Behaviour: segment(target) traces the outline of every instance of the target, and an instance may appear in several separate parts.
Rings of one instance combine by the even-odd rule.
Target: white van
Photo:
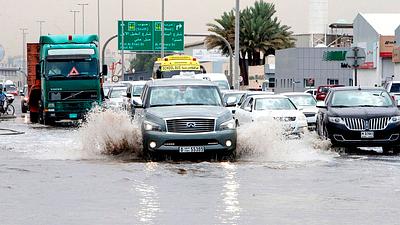
[[[226,75],[222,73],[206,73],[202,74],[195,74],[195,77],[198,79],[204,79],[209,80],[217,84],[221,91],[222,90],[230,90],[230,86],[228,81]]]

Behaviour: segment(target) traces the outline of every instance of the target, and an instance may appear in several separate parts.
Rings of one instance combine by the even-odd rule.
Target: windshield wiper
[[[359,105],[356,107],[378,107],[380,106],[374,105]]]
[[[178,105],[176,106],[190,105],[211,105],[211,104],[197,103],[180,103],[175,105]]]
[[[350,107],[352,106],[344,105],[332,105],[331,107],[343,108]]]
[[[171,106],[175,106],[175,104],[156,104],[154,105],[150,105],[150,107],[160,107]]]

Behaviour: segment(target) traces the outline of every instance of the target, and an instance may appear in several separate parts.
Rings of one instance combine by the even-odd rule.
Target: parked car
[[[281,95],[287,96],[296,106],[296,107],[301,109],[301,110],[306,117],[307,119],[308,127],[311,129],[315,129],[316,125],[316,119],[318,111],[318,108],[316,107],[317,103],[316,99],[311,95],[307,93],[299,92],[289,92],[287,93],[281,93]]]
[[[175,154],[181,155],[210,153],[215,154],[219,157],[230,157],[235,155],[236,143],[236,127],[230,110],[225,107],[221,97],[219,89],[216,84],[206,80],[198,79],[159,79],[146,82],[141,99],[143,103],[137,106],[135,115],[142,127],[143,147],[144,154],[151,158],[157,158],[161,154]]]
[[[127,87],[123,86],[114,86],[116,87],[111,87],[106,98],[106,103],[107,107],[114,109],[122,109],[123,107],[123,99],[126,95],[126,93]]]
[[[23,89],[20,91],[21,101],[21,112],[23,113],[27,113],[29,111],[29,107],[28,103],[29,99],[28,92],[28,85],[24,85]]]
[[[240,100],[243,95],[246,94],[246,91],[228,90],[225,91],[222,91],[222,95],[225,103],[226,102],[229,100],[232,102],[234,102],[234,106],[227,107],[231,110],[233,117],[236,111],[236,106]]]
[[[317,106],[320,110],[317,117],[317,131],[320,136],[330,140],[333,146],[352,147],[369,147],[374,146],[383,147],[383,151],[386,153],[390,151],[399,152],[400,138],[400,112],[395,102],[386,90],[382,88],[343,87],[331,89],[325,102],[319,102]]]
[[[285,127],[288,134],[297,134],[302,133],[307,126],[307,122],[306,118],[302,112],[298,110],[296,106],[288,97],[280,95],[255,95],[247,98],[241,106],[236,112],[235,117],[235,121],[238,126],[243,124],[255,122],[264,121],[271,118],[278,120],[284,123]]]
[[[316,99],[318,101],[324,101],[327,94],[330,89],[336,87],[344,87],[344,85],[322,85],[324,86],[320,86],[317,88]]]

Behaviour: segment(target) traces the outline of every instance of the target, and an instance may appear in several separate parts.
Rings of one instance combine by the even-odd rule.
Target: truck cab
[[[101,104],[102,100],[101,87],[101,76],[99,66],[99,62],[98,39],[97,35],[49,35],[47,36],[41,36],[39,43],[28,44],[28,74],[29,104],[31,122],[37,122],[48,124],[62,120],[76,120],[84,118],[85,113],[91,109],[94,104]]]

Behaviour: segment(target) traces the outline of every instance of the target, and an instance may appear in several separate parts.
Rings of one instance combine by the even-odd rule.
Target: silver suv
[[[136,105],[136,112],[135,116],[141,124],[143,139],[143,150],[145,155],[153,159],[165,154],[186,155],[191,155],[196,156],[211,153],[219,157],[230,157],[235,156],[236,142],[237,135],[235,123],[232,117],[230,110],[226,108],[217,85],[207,80],[185,79],[160,79],[147,82],[144,87],[141,99],[141,104]]]

